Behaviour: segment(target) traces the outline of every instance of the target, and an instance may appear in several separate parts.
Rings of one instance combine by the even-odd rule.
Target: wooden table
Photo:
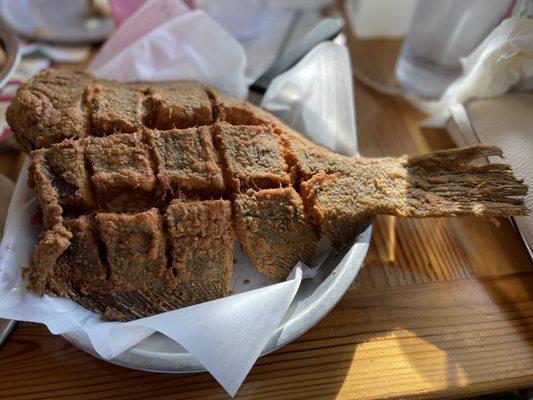
[[[376,221],[372,243],[364,267],[346,295],[328,316],[302,337],[271,355],[260,358],[235,397],[259,399],[334,398],[348,399],[456,397],[533,385],[533,266],[515,228],[509,221],[503,221],[500,227],[475,219],[446,219],[404,220],[384,216]],[[115,398],[221,399],[229,397],[209,374],[171,375],[140,372],[118,367],[85,354],[37,324],[20,323],[0,350],[0,399]],[[362,153],[369,156],[416,154],[453,146],[443,130],[421,130],[419,126],[422,116],[401,100],[385,96],[359,84],[355,84],[359,141]],[[360,57],[359,48],[349,35],[354,61],[361,68],[377,68],[392,55],[389,43],[373,42],[364,57]],[[15,177],[17,157],[1,155],[0,171]]]

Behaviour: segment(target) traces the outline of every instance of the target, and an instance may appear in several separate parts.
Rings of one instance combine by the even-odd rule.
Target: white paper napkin
[[[298,289],[303,273],[309,274],[309,270],[300,264],[286,282],[273,284],[251,267],[246,257],[238,251],[233,290],[233,296],[126,323],[102,321],[98,315],[69,300],[46,296],[40,297],[28,292],[20,274],[21,265],[29,265],[32,247],[38,238],[40,228],[30,225],[29,218],[36,208],[35,196],[27,186],[27,161],[18,180],[11,204],[4,238],[0,246],[0,317],[45,323],[53,334],[70,333],[88,337],[95,351],[104,359],[112,358],[156,332],[160,332],[179,343],[201,362],[230,394],[234,395],[284,315]],[[243,72],[245,65],[244,54],[238,43],[202,12],[185,12],[176,2],[160,0],[148,2],[130,21],[144,21],[143,26],[125,23],[110,40],[91,67],[99,76],[125,81],[195,79],[213,84],[242,97],[246,91]],[[318,46],[290,71],[276,79],[268,91],[265,104],[272,108],[282,108],[283,116],[294,122],[314,140],[330,145],[332,149],[354,154],[356,147],[351,78],[347,50],[342,46],[331,43]],[[298,88],[284,109],[283,100],[291,87]],[[242,277],[249,277],[251,284],[241,286]],[[162,23],[166,9],[172,17]],[[151,29],[146,28],[155,21],[160,25]]]
[[[245,54],[239,43],[216,22],[201,11],[191,11],[179,1],[159,0],[147,2],[123,24],[104,46],[89,68],[91,72],[98,76],[123,82],[140,81],[163,81],[181,79],[194,79],[215,85],[241,98],[246,97],[247,89],[244,71],[246,65]]]
[[[533,151],[533,136],[530,131],[533,124],[533,93],[511,93],[505,95],[487,99],[472,100],[465,105],[457,105],[452,108],[452,117],[447,124],[447,131],[458,146],[468,146],[482,143],[486,145],[499,146],[503,150],[506,162],[510,164],[517,176],[523,179],[530,189],[525,198],[525,203],[529,210],[533,210],[533,165],[532,161]],[[528,215],[514,218],[517,226],[531,255],[533,256],[533,215]]]
[[[344,154],[353,156],[357,155],[357,147],[354,106],[339,108],[339,104],[354,104],[351,68],[348,53],[345,47],[332,42],[324,42],[316,47],[292,69],[273,80],[262,101],[261,106],[276,114],[293,128],[308,135],[317,143]],[[335,134],[324,134],[331,131]]]

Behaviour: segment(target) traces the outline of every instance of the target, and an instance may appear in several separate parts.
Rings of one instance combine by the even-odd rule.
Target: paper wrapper
[[[31,251],[39,236],[40,227],[28,223],[37,206],[34,194],[27,186],[27,160],[18,181],[10,207],[5,233],[0,249],[0,317],[4,318],[44,323],[53,334],[86,335],[97,354],[104,359],[111,359],[156,332],[164,334],[184,347],[212,374],[231,395],[235,393],[282,319],[298,290],[303,274],[313,275],[311,270],[300,263],[286,282],[273,284],[250,266],[247,258],[236,248],[236,264],[232,291],[236,294],[229,297],[126,323],[102,321],[98,315],[67,299],[47,296],[40,297],[28,292],[20,273],[21,267],[30,265]],[[243,71],[246,64],[244,53],[237,42],[201,11],[190,12],[179,2],[153,1],[147,3],[118,30],[95,60],[91,68],[97,75],[122,81],[196,79],[216,85],[242,97],[246,94]],[[264,98],[264,106],[279,114],[301,132],[307,132],[312,139],[350,155],[356,152],[356,138],[349,57],[345,48],[333,43],[325,43],[318,46],[290,71],[275,80]],[[243,286],[243,279],[251,282]]]

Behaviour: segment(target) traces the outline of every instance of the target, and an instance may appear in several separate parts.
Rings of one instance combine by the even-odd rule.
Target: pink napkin
[[[119,27],[126,19],[137,11],[147,0],[109,0],[112,16],[116,26]],[[194,4],[194,0],[183,0],[184,3],[191,9],[195,8]]]
[[[117,54],[121,50],[130,45],[157,27],[170,20],[191,10],[181,1],[169,1],[163,2],[145,3],[145,0],[110,0],[113,17],[120,28],[109,39],[91,63],[91,69],[98,69]]]
[[[88,69],[97,76],[122,82],[147,81],[171,81],[183,79],[193,79],[214,85],[238,97],[244,98],[247,94],[247,85],[244,73],[246,62],[245,54],[241,45],[219,24],[202,11],[192,10],[184,2],[175,0],[155,0],[146,2],[128,18],[115,32],[102,48]]]
[[[109,0],[109,3],[113,20],[114,20],[116,26],[118,27],[131,15],[144,4],[145,0]]]

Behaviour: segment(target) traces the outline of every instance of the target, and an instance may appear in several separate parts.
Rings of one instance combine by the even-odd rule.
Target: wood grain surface
[[[533,265],[512,224],[506,220],[498,227],[484,221],[469,218],[452,219],[402,220],[385,216],[376,221],[372,243],[364,267],[346,295],[328,316],[302,337],[271,355],[259,359],[235,397],[241,399],[302,399],[451,398],[533,385]],[[227,399],[227,395],[209,374],[170,375],[139,372],[112,365],[81,352],[59,337],[51,335],[43,326],[20,322],[11,336],[0,348],[0,399],[200,399]],[[444,130],[420,130],[419,123],[423,117],[400,99],[385,96],[357,83],[355,88],[359,142],[362,153],[369,156],[415,154],[453,146]],[[361,59],[353,37],[348,36],[354,62],[369,71],[377,61],[389,58],[388,47],[377,43],[366,45],[368,57]],[[0,160],[0,172],[14,175],[12,162]]]

